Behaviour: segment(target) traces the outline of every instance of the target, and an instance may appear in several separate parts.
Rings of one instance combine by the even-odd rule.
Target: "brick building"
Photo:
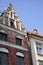
[[[7,8],[0,16],[0,65],[30,65],[30,62],[28,54],[29,54],[28,51],[27,41],[27,37],[26,30],[22,24],[20,19],[18,15],[16,13],[11,4],[9,4]]]

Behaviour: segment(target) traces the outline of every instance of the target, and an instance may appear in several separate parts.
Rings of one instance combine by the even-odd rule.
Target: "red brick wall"
[[[13,43],[15,44],[16,42],[15,37],[16,39],[16,34],[11,31],[8,31],[8,33],[7,38],[8,42]]]
[[[12,31],[5,28],[0,27],[1,28],[0,31],[1,29],[4,30],[7,34],[7,42],[16,44],[16,34],[19,35],[19,34]],[[27,47],[27,38],[23,35],[21,35],[22,39],[22,45],[23,47]]]
[[[16,65],[16,52],[20,52],[24,54],[24,65],[29,65],[29,62],[28,53],[29,52],[18,49],[6,46],[2,45],[0,45],[0,47],[8,49],[9,53],[8,54],[8,65]]]

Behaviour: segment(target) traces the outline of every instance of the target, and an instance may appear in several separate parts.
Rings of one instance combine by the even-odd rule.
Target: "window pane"
[[[4,54],[3,61],[3,65],[8,65],[8,58],[7,54]]]
[[[14,20],[10,19],[10,26],[15,29]]]
[[[1,53],[0,55],[0,65],[1,65]]]
[[[37,53],[43,55],[43,50],[42,43],[37,43],[36,41],[36,45]]]
[[[22,45],[22,39],[16,38],[16,44],[18,45]]]
[[[7,41],[7,35],[5,34],[0,32],[0,40],[4,40]]]
[[[17,56],[16,61],[17,65],[24,65],[24,58],[19,56]]]
[[[0,65],[8,65],[8,54],[0,52]]]
[[[43,61],[39,61],[39,65],[43,65]]]

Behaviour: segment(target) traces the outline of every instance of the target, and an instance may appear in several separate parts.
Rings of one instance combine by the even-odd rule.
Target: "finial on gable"
[[[38,33],[37,29],[33,29],[32,33],[33,32],[34,33]]]
[[[7,10],[11,10],[13,6],[12,6],[11,2],[8,6]]]
[[[8,7],[12,7],[12,6],[11,2],[8,6]]]

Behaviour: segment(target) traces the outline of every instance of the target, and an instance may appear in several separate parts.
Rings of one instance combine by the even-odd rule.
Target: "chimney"
[[[38,33],[37,29],[33,29],[32,33],[33,32],[34,33]]]

